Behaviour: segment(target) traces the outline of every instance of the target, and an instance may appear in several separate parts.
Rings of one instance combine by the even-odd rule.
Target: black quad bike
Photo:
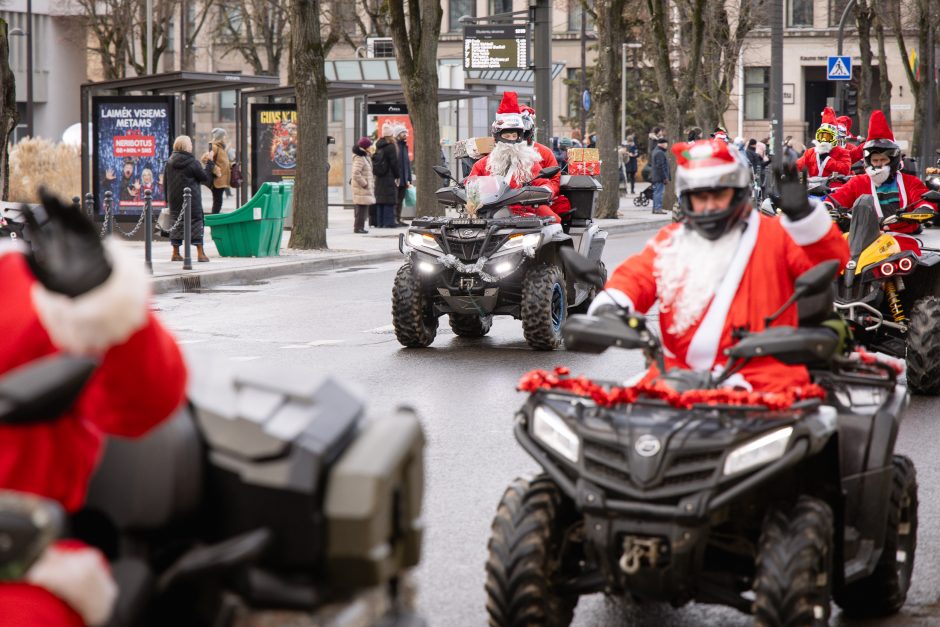
[[[905,236],[882,231],[882,226],[897,223],[921,224],[935,217],[935,212],[922,210],[908,211],[902,209],[896,214],[880,220],[874,210],[854,211],[843,218],[849,221],[848,239],[851,256],[843,275],[837,280],[836,310],[850,323],[855,339],[866,347],[907,361],[907,386],[913,394],[940,395],[940,249],[926,247],[921,241]],[[940,200],[940,192],[931,191],[923,197],[929,200]],[[909,245],[916,240],[916,248]]]
[[[766,405],[693,404],[688,410],[647,396],[627,405],[600,406],[589,398],[558,389],[536,389],[516,415],[515,438],[544,470],[536,477],[516,480],[505,492],[492,525],[486,581],[490,626],[568,625],[579,595],[603,592],[612,597],[668,602],[676,606],[692,601],[723,604],[754,615],[755,624],[768,626],[827,625],[831,598],[853,617],[895,613],[906,601],[916,546],[918,496],[915,469],[909,458],[894,454],[895,441],[909,394],[888,365],[857,361],[841,353],[838,333],[821,323],[832,310],[831,283],[837,265],[828,261],[798,278],[794,298],[800,301],[801,327],[773,327],[758,333],[740,333],[741,340],[729,350],[729,367],[720,375],[672,370],[661,379],[678,392],[713,388],[750,358],[772,356],[788,364],[809,364],[815,382],[825,388],[827,398],[800,400],[785,409],[770,410]],[[610,347],[641,349],[663,368],[662,345],[641,316],[622,313],[571,317],[564,330],[568,349],[599,353]],[[582,261],[582,275],[598,274]]]
[[[398,342],[407,347],[427,347],[435,340],[440,315],[447,315],[455,335],[477,339],[488,334],[494,315],[508,315],[521,320],[526,342],[536,350],[554,350],[562,345],[561,327],[569,311],[585,311],[594,295],[593,286],[566,276],[558,251],[567,247],[599,262],[608,235],[593,219],[599,183],[592,176],[562,176],[561,193],[571,201],[572,209],[559,225],[546,218],[513,215],[509,208],[516,205],[535,206],[551,203],[551,192],[535,185],[512,189],[502,177],[487,176],[468,179],[467,186],[453,179],[448,169],[436,165],[435,170],[442,178],[453,180],[454,184],[436,191],[440,205],[461,209],[461,217],[434,217],[414,219],[408,232],[400,236],[399,248],[407,259],[397,272],[392,295],[393,325]],[[541,170],[537,178],[550,178],[560,171],[555,166]],[[469,196],[479,206],[474,217],[465,214]]]
[[[408,606],[408,570],[419,561],[422,531],[420,517],[423,482],[423,435],[417,417],[408,410],[367,422],[362,402],[333,381],[261,373],[246,377],[217,373],[197,382],[198,395],[176,416],[139,441],[110,439],[90,487],[85,509],[68,517],[57,503],[19,492],[0,492],[0,580],[18,581],[48,545],[62,535],[77,537],[105,552],[120,592],[109,627],[202,626],[376,624],[385,627],[417,627],[425,624]],[[54,421],[72,405],[96,367],[92,360],[55,355],[10,372],[0,380],[0,423],[10,425]],[[341,622],[339,615],[360,617],[360,623]]]

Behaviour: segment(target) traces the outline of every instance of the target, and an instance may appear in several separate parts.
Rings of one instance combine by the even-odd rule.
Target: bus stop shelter
[[[82,123],[89,125],[83,129],[81,145],[82,187],[83,196],[92,189],[93,156],[91,130],[93,98],[99,96],[128,96],[132,95],[171,96],[176,98],[173,135],[185,134],[192,135],[194,130],[193,117],[193,107],[195,98],[198,94],[236,91],[236,109],[242,100],[237,95],[245,89],[275,87],[281,82],[277,76],[257,76],[229,73],[176,71],[165,73],[82,84],[80,93]],[[241,132],[239,125],[243,116],[236,110],[236,136]]]

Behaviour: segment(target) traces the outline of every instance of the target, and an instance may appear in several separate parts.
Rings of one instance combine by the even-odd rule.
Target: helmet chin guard
[[[714,211],[706,213],[697,213],[692,210],[690,192],[684,193],[680,196],[680,204],[686,226],[710,241],[715,241],[732,230],[736,225],[740,223],[750,207],[750,192],[748,188],[741,189],[735,188],[728,207],[720,211]]]

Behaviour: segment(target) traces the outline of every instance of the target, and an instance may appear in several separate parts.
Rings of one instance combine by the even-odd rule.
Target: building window
[[[502,13],[508,13],[513,11],[513,4],[512,0],[489,0],[489,15],[494,15]]]
[[[476,0],[449,0],[448,18],[449,32],[460,32],[463,25],[459,22],[459,18],[465,15],[473,17],[476,17]]]
[[[591,32],[594,28],[594,22],[592,16],[585,11],[583,6],[581,0],[568,0],[567,6],[568,20],[568,31],[576,32],[580,32],[582,14],[586,17],[585,29]]]
[[[787,27],[811,27],[814,25],[813,16],[813,8],[814,0],[788,0],[787,7]]]
[[[223,122],[234,122],[236,117],[236,106],[237,92],[233,90],[219,92],[219,120]]]
[[[844,10],[849,1],[850,0],[829,0],[829,21],[828,23],[830,27],[838,27],[838,25]],[[854,26],[855,19],[853,10],[848,17],[847,15],[846,23],[849,27]]]
[[[764,120],[769,119],[769,94],[770,90],[769,79],[769,67],[746,67],[745,71],[744,100],[744,117],[748,120]]]
[[[333,98],[330,102],[331,122],[342,122],[344,118],[344,113],[345,99],[341,98]]]

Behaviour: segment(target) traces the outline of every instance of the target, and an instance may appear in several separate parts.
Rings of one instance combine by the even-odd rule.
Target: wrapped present
[[[596,148],[569,148],[567,151],[568,162],[600,162],[599,150]]]
[[[583,175],[598,176],[600,173],[600,161],[580,162],[569,162],[568,167],[568,175]]]
[[[493,137],[486,136],[482,137],[469,138],[457,141],[454,148],[454,156],[458,158],[467,157],[477,159],[490,153],[495,145],[495,141]]]

